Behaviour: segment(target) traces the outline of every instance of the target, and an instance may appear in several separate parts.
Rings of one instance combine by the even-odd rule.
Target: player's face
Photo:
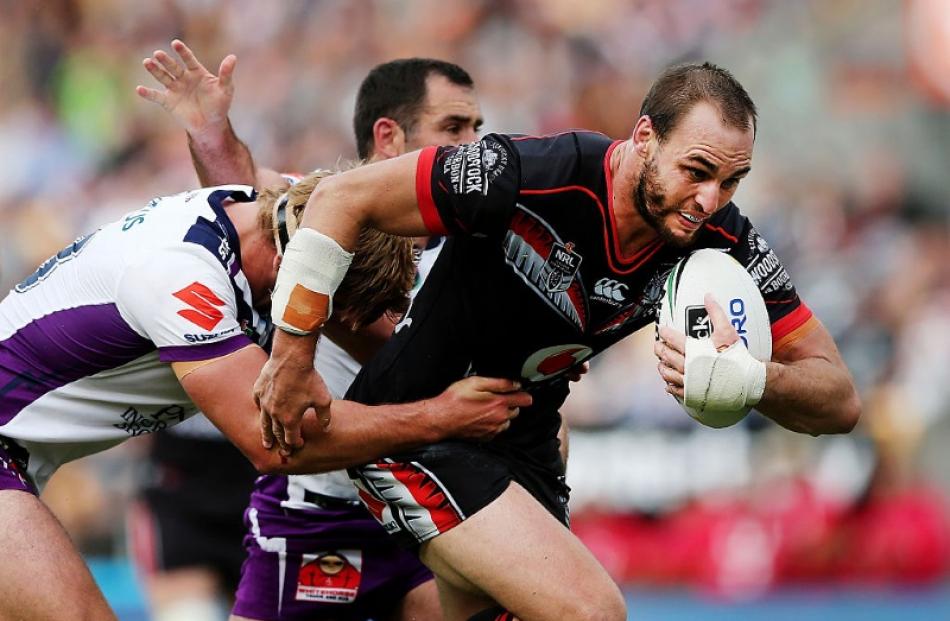
[[[483,121],[474,89],[454,84],[443,76],[434,74],[427,77],[427,95],[414,127],[406,139],[406,150],[411,151],[429,146],[458,145],[476,141]]]
[[[686,246],[692,242],[705,221],[731,200],[741,180],[750,170],[754,135],[752,128],[738,129],[724,123],[718,110],[712,104],[700,103],[684,116],[663,142],[658,144],[643,164],[636,190],[635,203],[642,218],[657,231],[665,242],[678,246]]]

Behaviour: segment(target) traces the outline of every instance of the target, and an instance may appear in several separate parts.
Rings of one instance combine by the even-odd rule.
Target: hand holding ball
[[[655,351],[660,361],[660,372],[673,394],[691,417],[708,426],[724,427],[737,423],[761,399],[765,386],[766,373],[765,362],[771,358],[771,327],[764,301],[758,288],[743,266],[727,253],[711,249],[702,249],[681,260],[673,269],[667,279],[658,322],[658,339]]]

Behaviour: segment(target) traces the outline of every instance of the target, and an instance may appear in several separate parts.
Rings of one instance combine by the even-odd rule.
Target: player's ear
[[[653,127],[651,118],[647,115],[642,115],[638,120],[635,126],[631,137],[636,151],[639,156],[646,158],[649,154],[651,141],[655,138],[655,132]]]
[[[282,254],[278,253],[275,253],[272,266],[272,270],[274,274],[276,274],[281,264],[282,260]]]
[[[374,143],[373,154],[382,156],[386,158],[393,158],[405,152],[405,133],[399,124],[393,119],[386,117],[380,117],[375,122],[373,126],[373,135]]]

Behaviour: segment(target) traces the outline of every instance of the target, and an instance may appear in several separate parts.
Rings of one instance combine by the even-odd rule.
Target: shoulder
[[[604,164],[605,158],[615,141],[603,134],[584,130],[572,130],[543,136],[519,135],[505,136],[511,147],[517,154],[522,166],[522,174],[526,188],[538,187],[574,183],[589,186],[604,176]]]

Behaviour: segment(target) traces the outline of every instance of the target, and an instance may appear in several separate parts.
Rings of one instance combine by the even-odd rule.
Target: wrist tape
[[[345,276],[354,254],[346,251],[333,239],[313,229],[301,227],[292,237],[284,250],[283,257],[272,296],[272,320],[277,327],[292,334],[305,335],[319,329],[332,313],[332,297]]]
[[[764,392],[766,380],[766,365],[752,356],[739,340],[721,352],[717,351],[711,340],[687,337],[684,388],[684,404],[700,411],[734,411],[753,406],[760,401]]]

